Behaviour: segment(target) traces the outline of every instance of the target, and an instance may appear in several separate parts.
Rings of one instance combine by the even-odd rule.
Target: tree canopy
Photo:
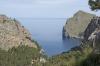
[[[99,10],[100,8],[100,0],[89,0],[88,4],[90,5],[91,10],[95,11],[93,10]]]

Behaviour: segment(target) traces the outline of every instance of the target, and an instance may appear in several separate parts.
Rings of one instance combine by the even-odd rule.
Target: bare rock
[[[64,35],[62,36],[66,37],[64,36],[74,38],[79,38],[83,39],[84,32],[91,20],[95,15],[88,13],[85,12],[80,10],[79,12],[78,10],[78,12],[74,14],[74,16],[68,19],[63,29],[64,29],[63,32]]]
[[[37,48],[36,44],[34,43],[36,42],[32,42],[31,35],[29,32],[29,31],[26,30],[20,23],[20,22],[14,19],[8,18],[8,17],[4,15],[0,15],[0,48],[5,49],[3,50],[8,50],[10,48],[14,47],[18,47],[20,45],[28,45],[26,46]]]

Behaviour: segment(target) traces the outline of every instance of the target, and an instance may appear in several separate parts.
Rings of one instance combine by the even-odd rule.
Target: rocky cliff
[[[69,37],[74,38],[78,38],[82,39],[82,43],[85,43],[89,41],[89,42],[93,42],[91,43],[94,51],[94,52],[99,53],[100,53],[100,48],[99,50],[100,46],[99,43],[100,45],[100,17],[96,16],[92,14],[87,13],[82,11],[80,11],[76,13],[72,18],[68,19],[66,24],[63,29],[63,38]]]
[[[99,52],[100,54],[100,17],[93,17],[95,18],[91,19],[91,21],[88,25],[84,33],[84,41],[86,42],[87,41],[91,41],[95,52],[98,53]]]
[[[74,16],[68,19],[67,20],[67,21],[63,29],[63,38],[69,37],[74,38],[79,38],[83,39],[83,36],[84,32],[91,20],[95,15],[88,13],[87,13],[83,11],[78,11],[78,12],[74,14]]]
[[[80,43],[80,46],[73,47],[70,51],[65,52],[59,55],[55,56],[51,58],[54,62],[50,61],[51,65],[49,64],[51,66],[100,66],[100,17],[95,16],[93,17],[94,16],[90,14],[90,18],[85,15],[88,15],[88,13],[80,12],[77,13],[81,13],[80,17],[79,17],[80,19],[79,20],[81,21],[77,22],[74,20],[73,19],[72,21],[73,17],[70,22],[72,23],[67,23],[65,27],[63,29],[63,38],[70,37],[70,36],[73,37],[77,38],[78,37],[80,38],[80,36],[78,36],[80,33],[80,32],[84,33],[82,35],[84,43],[83,41],[81,45]],[[89,23],[85,22],[87,24],[83,24],[85,23],[83,22],[87,20],[88,21],[90,22],[87,22]],[[69,36],[67,35],[65,34],[69,34]],[[84,14],[84,16],[81,15]],[[82,16],[84,18],[82,19]],[[74,17],[75,19],[75,14]],[[70,27],[70,31],[69,29]],[[59,64],[58,62],[59,60]],[[86,19],[84,20],[83,19]],[[76,32],[77,31],[79,32]]]
[[[35,43],[36,42],[32,42],[31,35],[24,27],[25,26],[23,26],[19,23],[20,22],[15,19],[8,18],[8,17],[4,15],[0,15],[0,48],[5,49],[3,50],[8,50],[10,48],[14,47],[18,47],[20,45],[29,45],[27,46],[36,48],[37,47]]]

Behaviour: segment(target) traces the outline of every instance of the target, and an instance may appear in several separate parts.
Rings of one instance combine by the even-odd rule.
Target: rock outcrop
[[[93,20],[92,18],[86,29],[84,32],[84,40],[90,40],[94,38],[99,31],[100,27],[100,17],[93,17]]]
[[[84,41],[86,42],[87,41],[91,41],[93,45],[94,50],[96,53],[100,53],[100,17],[94,17],[88,25],[88,26],[85,31],[84,34]]]
[[[9,50],[7,49],[14,47],[18,47],[20,45],[26,45],[24,46],[29,45],[27,46],[37,48],[36,44],[34,43],[36,42],[32,42],[31,35],[24,27],[25,26],[23,26],[19,23],[20,22],[14,19],[8,18],[8,17],[4,15],[0,15],[0,48],[5,50]]]
[[[98,17],[95,15],[91,14],[81,11],[80,11],[76,13],[72,18],[68,19],[66,24],[63,29],[63,38],[67,38],[65,37],[69,38],[69,37],[73,38],[77,38],[82,39],[82,43],[85,44],[83,43],[90,41],[88,42],[92,42],[92,46],[94,50],[95,53],[100,53],[100,17]]]
[[[78,38],[83,39],[84,32],[86,29],[92,18],[96,16],[95,15],[81,11],[79,11],[75,14],[74,15],[73,17],[68,19],[63,29],[63,38],[69,37],[74,38]]]

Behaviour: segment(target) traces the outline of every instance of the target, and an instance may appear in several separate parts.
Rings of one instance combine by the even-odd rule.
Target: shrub
[[[0,66],[27,66],[31,65],[32,58],[34,60],[35,60],[39,58],[39,51],[36,49],[31,47],[25,46],[20,46],[16,48],[14,46],[13,48],[8,50],[9,51],[5,51],[0,49]]]

